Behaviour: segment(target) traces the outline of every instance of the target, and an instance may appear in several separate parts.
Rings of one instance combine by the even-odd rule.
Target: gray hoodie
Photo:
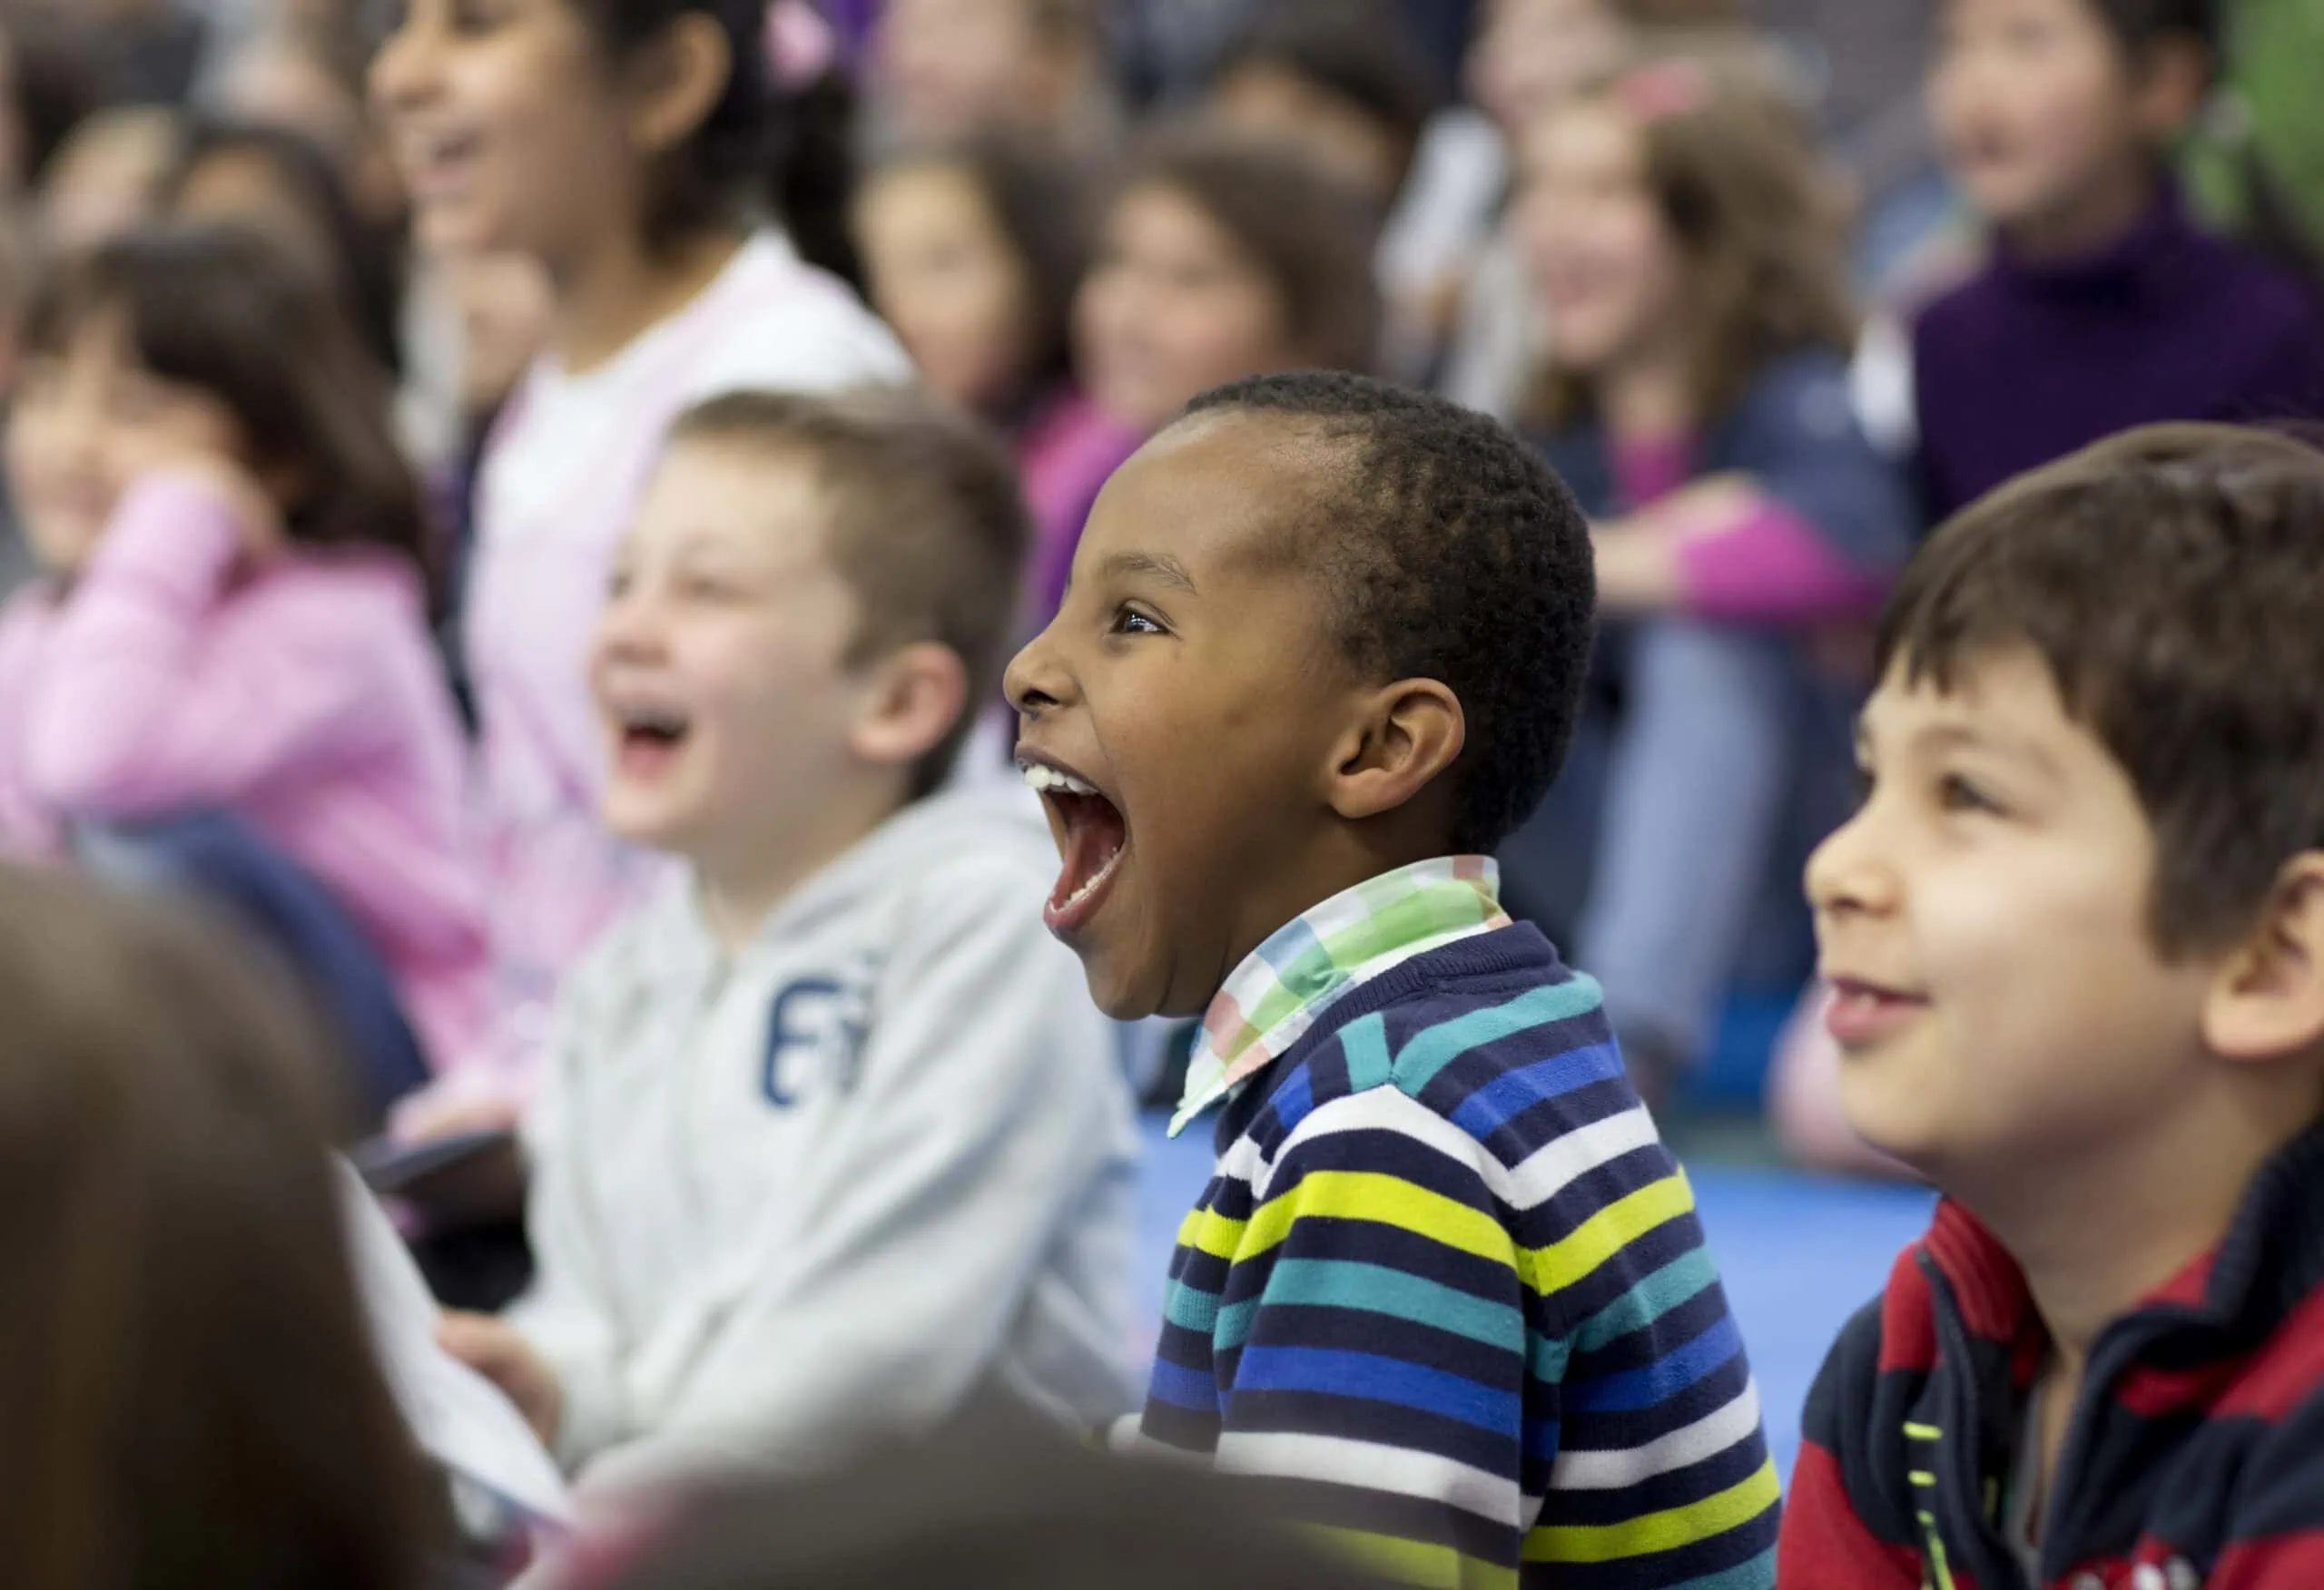
[[[940,794],[909,808],[793,892],[740,955],[727,956],[708,932],[690,885],[674,885],[609,933],[566,984],[550,1068],[527,1134],[535,1171],[529,1219],[539,1279],[509,1317],[559,1371],[566,1395],[557,1456],[592,1488],[624,1487],[732,1459],[805,1467],[842,1457],[867,1438],[927,1428],[993,1382],[1089,1426],[1130,1407],[1135,1126],[1109,1026],[1089,1003],[1079,966],[1039,921],[1058,861],[1032,798],[1005,787]]]

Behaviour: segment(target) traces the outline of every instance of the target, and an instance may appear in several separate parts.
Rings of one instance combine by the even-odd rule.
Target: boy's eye
[[[1160,623],[1130,606],[1125,605],[1117,609],[1111,633],[1120,634],[1160,634],[1167,633]]]
[[[1946,774],[1939,780],[1938,799],[1943,809],[1951,812],[1998,812],[2002,808],[1973,782],[1958,774]]]

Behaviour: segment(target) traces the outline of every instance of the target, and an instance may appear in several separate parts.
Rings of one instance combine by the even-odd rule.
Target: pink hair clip
[[[783,89],[794,92],[812,85],[831,71],[838,57],[838,42],[832,28],[811,0],[772,0],[765,12],[763,47],[773,81]]]
[[[1614,84],[1614,94],[1626,110],[1641,123],[1649,124],[1699,112],[1709,103],[1714,92],[1710,77],[1698,62],[1681,59],[1667,59],[1644,64],[1620,76]]]

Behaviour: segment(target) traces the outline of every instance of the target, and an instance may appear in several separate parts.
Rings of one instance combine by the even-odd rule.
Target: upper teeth
[[[1055,791],[1087,796],[1098,794],[1095,787],[1061,770],[1043,764],[1027,762],[1022,769],[1025,784],[1038,791]]]

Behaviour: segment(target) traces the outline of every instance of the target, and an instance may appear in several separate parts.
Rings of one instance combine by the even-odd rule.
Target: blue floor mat
[[[1925,1229],[1934,1200],[1925,1191],[1783,1171],[1696,1163],[1687,1167],[1760,1389],[1769,1441],[1780,1470],[1787,1477],[1798,1446],[1800,1411],[1822,1359],[1849,1315],[1881,1289],[1896,1252]],[[1177,1229],[1211,1174],[1211,1121],[1200,1122],[1175,1142],[1166,1138],[1160,1116],[1147,1122],[1147,1153],[1140,1186],[1140,1341],[1149,1347],[1158,1331],[1168,1261]]]

